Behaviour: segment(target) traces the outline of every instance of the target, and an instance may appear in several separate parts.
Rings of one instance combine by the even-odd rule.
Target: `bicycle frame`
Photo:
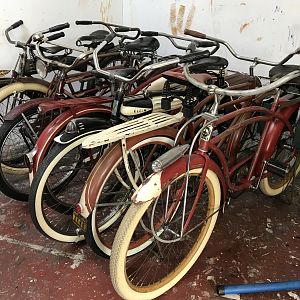
[[[96,202],[98,198],[98,192],[100,188],[97,180],[98,176],[92,176],[98,172],[100,177],[101,176],[99,172],[105,166],[106,168],[109,167],[109,162],[103,161],[100,159],[96,165],[88,179],[81,197],[80,203],[81,209],[81,215],[86,218],[87,218],[94,208]],[[125,165],[128,164],[128,157],[130,147],[134,141],[140,139],[140,137],[137,137],[138,133],[135,134],[137,135],[126,140],[124,135],[124,139],[120,140],[121,143],[116,143],[114,147],[114,151],[118,151],[113,155],[122,155]],[[233,76],[231,89],[245,88],[246,89],[250,87],[255,86],[256,82],[251,80],[247,83],[243,82],[244,77],[240,78],[233,78],[236,76]],[[245,101],[249,106],[254,97],[248,97],[241,99],[234,100],[220,107],[221,108],[232,105],[236,105]],[[181,133],[178,135],[178,127],[185,122],[183,121],[175,123],[173,128],[169,128],[168,126],[168,130],[172,130],[177,133],[177,141],[180,141],[180,143],[186,143]],[[200,101],[198,105],[195,106],[194,110],[197,111],[201,110],[204,106],[212,101],[214,97],[208,96]],[[194,136],[194,132],[195,126],[199,126],[196,121],[195,124],[187,127],[189,135],[192,139]],[[136,184],[133,179],[134,175],[130,173],[130,170],[126,170],[132,186],[136,189],[137,188]],[[216,173],[220,171],[216,164],[212,162],[212,166]],[[176,77],[183,79],[181,73],[177,73]],[[139,119],[136,119],[136,125],[138,129]],[[142,136],[145,137],[151,133],[143,133]],[[160,128],[161,131],[167,128]],[[199,157],[195,156],[198,162]],[[170,72],[166,72],[167,74],[171,74]],[[176,170],[174,170],[174,174],[176,174]],[[225,181],[224,183],[224,190],[225,188]]]
[[[202,170],[200,182],[196,197],[193,204],[194,208],[199,201],[202,191],[204,180],[209,169],[216,173],[220,181],[223,194],[223,205],[228,197],[229,191],[234,192],[240,192],[246,189],[251,188],[257,189],[262,178],[269,175],[265,171],[266,164],[270,159],[276,147],[281,132],[285,126],[293,135],[293,130],[289,120],[292,115],[300,109],[300,97],[291,100],[287,100],[283,97],[275,101],[270,109],[257,106],[246,107],[233,112],[211,121],[207,121],[200,131],[201,133],[199,144],[196,151],[176,161],[170,166],[160,172],[152,174],[139,188],[132,197],[132,201],[137,203],[142,202],[151,201],[157,197],[157,190],[161,191],[170,183],[165,179],[171,177],[171,174],[181,173],[188,173],[183,185],[188,187],[189,173],[189,169],[201,168]],[[229,137],[238,130],[252,124],[256,124],[259,122],[266,122],[255,153],[251,154],[244,158],[239,162],[229,166],[225,155],[218,146],[219,142]],[[215,137],[211,137],[214,129],[219,125],[227,121],[241,116],[246,113],[252,113],[259,112],[262,116],[255,116],[237,123]],[[249,162],[250,164],[247,174],[241,180],[234,182],[233,174]],[[187,229],[190,220],[194,212],[193,208],[183,222],[181,237]],[[211,154],[214,154],[217,158],[218,164]],[[187,191],[185,189],[185,200],[186,202]],[[144,193],[147,189],[148,193]]]
[[[111,112],[111,108],[100,104],[110,102],[108,98],[98,97],[96,98],[82,98],[57,101],[53,102],[45,101],[39,104],[43,103],[46,110],[51,110],[59,108],[68,108],[65,112],[51,122],[43,131],[36,142],[36,146],[34,150],[34,157],[31,153],[29,156],[30,164],[30,181],[32,181],[34,175],[39,165],[57,134],[67,125],[69,121],[77,117],[85,116],[89,113],[96,112],[100,113],[101,112],[105,115],[110,116]],[[154,75],[134,89],[129,95],[133,95],[147,88],[148,91],[155,90],[161,90],[165,81],[162,77],[162,73],[158,74],[154,73]],[[69,109],[75,105],[80,105],[75,109]],[[181,70],[181,68],[176,68],[175,71]],[[85,104],[86,100],[91,103]]]

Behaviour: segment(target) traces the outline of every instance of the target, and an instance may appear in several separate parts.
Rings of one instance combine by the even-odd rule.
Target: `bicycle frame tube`
[[[226,184],[231,191],[239,191],[248,188],[252,185],[253,178],[257,178],[263,170],[264,163],[270,159],[275,149],[279,136],[285,125],[292,132],[292,128],[288,120],[294,112],[298,110],[300,106],[300,99],[296,102],[291,104],[281,108],[281,107],[274,111],[260,107],[254,107],[244,108],[232,113],[226,115],[220,118],[215,122],[215,126],[230,119],[234,116],[241,115],[246,112],[260,112],[266,114],[263,116],[258,116],[252,117],[234,125],[209,141],[200,141],[199,147],[197,152],[200,156],[205,151],[211,150],[218,158],[222,167]],[[265,122],[265,126],[256,153],[245,158],[240,162],[229,167],[228,168],[228,163],[223,152],[217,147],[218,142],[226,138],[238,130],[252,124],[258,123],[256,122]],[[251,161],[250,169],[244,181],[235,184],[231,182],[231,178],[235,171],[236,171],[246,163],[250,162]]]

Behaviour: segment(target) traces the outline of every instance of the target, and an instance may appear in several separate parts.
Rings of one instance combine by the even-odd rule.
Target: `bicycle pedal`
[[[287,166],[281,162],[277,160],[272,159],[267,162],[266,163],[265,169],[269,172],[270,172],[277,175],[281,177],[284,177],[289,172],[289,168],[285,167]]]

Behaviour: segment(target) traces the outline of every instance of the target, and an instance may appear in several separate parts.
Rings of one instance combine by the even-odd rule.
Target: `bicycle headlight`
[[[67,125],[65,129],[65,132],[71,134],[78,133],[79,131],[79,129],[75,121],[74,123],[74,120],[71,120]]]
[[[47,66],[42,60],[38,59],[36,62],[36,68],[37,72],[41,78],[45,78],[47,75]]]

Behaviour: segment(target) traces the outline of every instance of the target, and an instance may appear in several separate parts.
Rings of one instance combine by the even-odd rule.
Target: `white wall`
[[[95,25],[91,26],[75,26],[75,20],[101,20],[119,23],[122,23],[122,0],[53,0],[49,1],[33,0],[11,0],[9,1],[1,1],[0,12],[0,69],[9,69],[13,67],[19,52],[13,45],[9,45],[4,35],[4,30],[13,23],[21,19],[24,21],[24,25],[12,31],[11,36],[16,39],[25,40],[33,33],[39,30],[44,29],[57,24],[68,22],[71,24],[71,28],[65,30],[66,37],[57,41],[75,46],[74,41],[81,35],[88,34],[99,27]]]
[[[181,34],[186,25],[192,29],[217,37],[227,40],[240,54],[247,56],[258,57],[270,60],[279,60],[293,50],[300,46],[300,1],[294,0],[178,0],[123,0],[123,18],[124,24],[137,25],[144,29],[162,31],[164,32]],[[248,71],[248,64],[244,64],[234,59],[224,51],[220,51],[219,55],[225,54],[231,63],[230,68]],[[164,54],[173,52],[172,46],[164,44],[165,47]],[[292,61],[300,65],[300,55]],[[174,11],[178,18],[174,21]],[[258,73],[262,73],[261,69],[257,68]]]

